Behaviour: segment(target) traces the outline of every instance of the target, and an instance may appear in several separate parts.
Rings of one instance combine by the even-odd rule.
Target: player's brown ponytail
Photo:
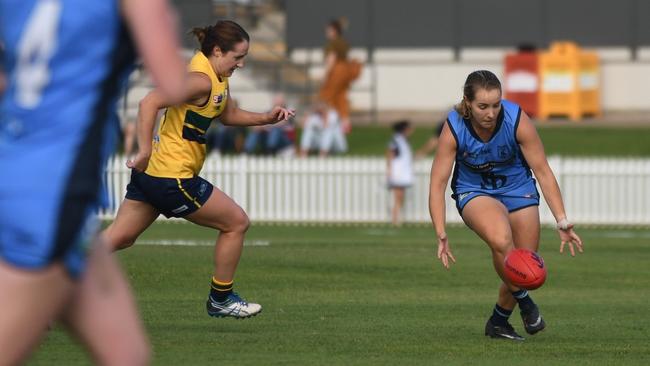
[[[195,36],[200,44],[202,44],[206,38],[210,26],[202,28],[200,27],[193,27],[189,33]]]
[[[210,56],[216,46],[222,51],[222,54],[232,50],[237,43],[244,41],[250,42],[250,38],[247,32],[238,24],[232,21],[227,20],[217,21],[216,24],[201,28],[202,27],[194,27],[189,33],[195,36],[200,44],[200,49],[205,56]]]

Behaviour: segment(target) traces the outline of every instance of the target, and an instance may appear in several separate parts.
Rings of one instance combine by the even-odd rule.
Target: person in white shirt
[[[343,153],[347,151],[347,142],[343,131],[338,113],[332,108],[322,101],[316,101],[303,123],[303,129],[300,142],[300,156],[307,156],[310,151],[318,151],[319,156],[323,157],[333,153]]]
[[[387,168],[387,178],[388,188],[392,191],[393,203],[391,213],[392,224],[398,227],[401,223],[400,214],[404,201],[404,197],[406,189],[413,185],[414,180],[413,163],[413,153],[407,138],[412,134],[413,129],[409,121],[401,120],[391,125],[394,133],[390,141],[386,152]]]

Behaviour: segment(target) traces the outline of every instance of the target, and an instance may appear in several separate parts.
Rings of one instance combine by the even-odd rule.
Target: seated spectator
[[[224,125],[217,120],[215,125],[209,129],[206,136],[207,150],[209,153],[228,154],[236,154],[241,153],[244,149],[244,144],[246,133],[246,128],[238,126],[228,126]]]
[[[244,145],[244,152],[251,154],[259,153],[264,154],[271,154],[294,155],[294,146],[295,130],[293,118],[273,125],[256,126],[249,128]],[[274,95],[273,106],[278,106],[287,107],[286,99],[283,94]]]
[[[214,122],[215,125],[209,128],[206,135],[206,147],[208,153],[227,154],[238,154],[244,151],[244,143],[247,131],[245,126],[229,126],[222,124],[217,118]],[[235,99],[230,99],[234,106],[238,106],[238,101]]]
[[[343,153],[347,151],[347,142],[341,124],[340,119],[336,111],[323,102],[317,101],[303,122],[302,128],[303,128],[300,144],[300,156],[306,156],[312,151],[318,151],[319,156],[323,157],[333,153]]]

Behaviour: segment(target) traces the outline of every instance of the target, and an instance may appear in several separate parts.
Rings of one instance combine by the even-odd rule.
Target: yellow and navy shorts
[[[164,178],[151,176],[143,172],[132,170],[131,179],[127,187],[126,198],[133,200],[145,202],[150,204],[167,217],[183,217],[198,210],[209,198],[213,189],[213,185],[203,178],[196,176],[189,178]]]

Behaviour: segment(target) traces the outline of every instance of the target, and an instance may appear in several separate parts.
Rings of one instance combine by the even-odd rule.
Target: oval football
[[[518,248],[508,253],[505,260],[505,274],[509,281],[514,285],[525,289],[532,290],[541,287],[545,282],[547,273],[543,258],[538,254],[528,249]]]

